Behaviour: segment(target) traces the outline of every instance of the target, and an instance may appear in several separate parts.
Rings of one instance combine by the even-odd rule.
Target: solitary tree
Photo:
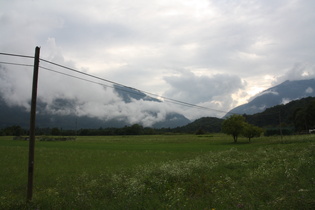
[[[243,126],[244,126],[243,129],[243,133],[242,131],[243,136],[248,138],[249,142],[251,141],[251,138],[255,137],[259,137],[263,131],[262,129],[256,126],[246,123],[244,123]]]
[[[244,125],[245,123],[245,119],[244,117],[240,115],[235,114],[233,115],[232,115],[225,120],[224,121],[222,125],[222,131],[227,134],[230,135],[232,135],[234,142],[235,143],[237,143],[238,136],[241,134],[242,134]]]

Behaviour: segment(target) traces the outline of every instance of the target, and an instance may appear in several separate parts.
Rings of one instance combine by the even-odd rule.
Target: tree
[[[242,134],[245,122],[245,118],[244,117],[240,115],[235,114],[233,115],[232,115],[225,120],[224,121],[222,125],[222,129],[223,133],[225,133],[229,135],[233,135],[232,136],[235,144],[236,143],[237,143],[238,136],[241,134]]]
[[[243,126],[244,126],[243,129],[243,133],[242,131],[243,136],[248,138],[249,142],[251,141],[251,138],[258,137],[260,136],[263,131],[260,127],[255,126],[248,123],[244,123]]]
[[[61,131],[60,133],[60,129],[55,127],[56,128],[52,128],[51,133],[51,135],[56,136],[60,135]]]
[[[140,135],[143,129],[144,128],[140,125],[138,124],[134,124],[131,126],[125,126],[124,128],[126,136],[127,135]]]
[[[202,128],[200,128],[194,133],[197,135],[202,135],[206,133]]]
[[[23,130],[21,126],[17,126],[15,125],[13,126],[7,127],[5,128],[3,133],[7,134],[5,135],[19,136],[23,135],[25,133],[24,128]]]

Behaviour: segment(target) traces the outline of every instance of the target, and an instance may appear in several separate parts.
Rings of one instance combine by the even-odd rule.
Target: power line
[[[121,86],[117,86],[115,87],[111,86],[101,83],[86,79],[72,75],[58,71],[48,68],[41,66],[40,67],[40,68],[55,73],[70,77],[84,81],[92,83],[103,86],[111,88],[116,90],[117,89],[124,92],[130,93],[136,95],[143,96],[143,93],[139,92],[127,91],[129,90],[124,89],[123,90]],[[179,102],[166,100],[166,102],[168,102],[184,106],[191,107],[193,107],[192,106],[182,103]],[[136,89],[132,88],[135,90],[138,90]],[[198,108],[200,107],[196,107],[194,108]],[[205,109],[206,107],[202,108]]]
[[[59,74],[63,75],[77,79],[84,81],[85,81],[96,84],[103,86],[104,86],[112,88],[111,86],[100,83],[90,80],[79,77],[72,75],[61,72],[54,70],[41,66],[38,66],[42,69],[53,72]]]
[[[111,81],[103,78],[99,77],[86,73],[83,72],[63,65],[52,62],[44,59],[40,59],[40,60],[53,65],[69,70],[77,73],[85,75],[91,77],[104,81],[114,84],[125,87],[128,87],[127,86]],[[128,88],[134,89],[133,88],[129,87]]]
[[[13,65],[20,66],[33,67],[33,65],[29,64],[16,63],[8,62],[4,62],[0,61],[0,64]]]
[[[125,92],[131,93],[137,95],[142,96],[142,94],[135,92],[130,91],[123,89],[122,89],[118,86],[115,87],[111,86],[101,83],[86,79],[72,75],[65,73],[59,71],[53,70],[52,69],[41,66],[40,67],[40,68],[59,74],[63,75],[77,79],[85,81],[96,84],[107,87],[114,89],[118,89]]]
[[[131,87],[129,87],[119,83],[99,77],[86,73],[80,71],[72,68],[68,67],[49,61],[43,59],[39,59],[41,60],[48,63],[65,69],[97,79],[116,85],[115,87],[107,85],[97,82],[79,77],[68,74],[50,69],[45,67],[40,66],[40,68],[56,73],[60,74],[74,78],[92,83],[111,88],[116,90],[117,89],[121,91],[130,93],[136,95],[143,96],[144,93],[150,96],[152,96],[164,99],[164,101],[183,106],[196,108],[204,110],[209,110],[217,112],[225,113],[225,114],[229,113],[232,114],[243,115],[244,114],[235,113],[228,111],[224,111],[210,108],[197,105],[177,100],[169,98],[138,89]],[[274,113],[265,114],[259,113],[255,113],[255,115],[264,116],[268,116],[266,115],[272,116],[281,114],[279,113],[281,112],[278,112]],[[122,88],[127,88],[133,90],[132,92]]]
[[[198,108],[198,109],[209,110],[217,112],[225,113],[229,113],[229,112],[221,110],[214,109],[185,102],[178,100],[173,99],[158,95],[158,94],[151,93],[147,91],[143,91],[135,88],[126,86],[122,84],[106,79],[90,74],[59,64],[43,59],[40,58],[41,61],[72,71],[90,77],[103,81],[116,85],[115,89],[119,89],[121,91],[127,92],[138,95],[143,95],[140,93],[146,94],[150,96],[161,98],[165,101],[184,106]],[[85,81],[104,86],[112,88],[114,88],[115,87],[110,86],[90,80],[64,73],[57,71],[44,67],[41,66],[41,68],[46,70],[64,75]],[[0,55],[9,56],[21,57],[28,58],[34,58],[34,56],[23,55],[19,54],[5,53],[0,52]],[[32,65],[6,62],[0,62],[0,63],[5,64],[12,65],[27,66],[29,67],[34,65]],[[122,88],[127,88],[135,91],[129,91]]]
[[[228,113],[228,112],[220,110],[213,109],[206,107],[201,106],[185,102],[169,98],[155,94],[145,91],[140,90],[135,88],[126,86],[122,84],[106,79],[96,76],[83,72],[80,71],[73,68],[72,68],[59,64],[43,59],[40,59],[40,60],[53,65],[81,74],[110,83],[121,87],[124,88],[129,88],[129,89],[144,93],[148,95],[164,99],[166,101],[181,105],[185,106],[198,108],[201,109],[214,111],[224,113]],[[127,91],[123,89],[117,88],[121,90],[121,91],[128,92],[133,94],[137,94],[138,93]],[[142,94],[138,94],[139,95],[141,95]]]
[[[23,55],[19,54],[6,53],[0,52],[0,55],[9,56],[19,57],[30,58],[34,59],[34,56]]]

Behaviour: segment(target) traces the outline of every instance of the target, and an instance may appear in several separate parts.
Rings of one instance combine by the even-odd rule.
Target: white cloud
[[[313,91],[313,88],[309,87],[304,91],[309,94],[313,93],[314,89]]]
[[[282,75],[276,78],[276,80],[274,83],[274,84],[278,84],[283,82],[287,80],[299,80],[310,79],[315,78],[315,64],[308,64],[296,63],[288,70]]]
[[[30,67],[21,67],[17,66],[14,68],[8,68],[5,66],[1,66],[0,64],[0,94],[9,106],[14,106],[14,105],[23,107],[28,110],[30,107],[29,103],[31,94],[32,68]]]
[[[282,100],[281,104],[285,104],[284,105],[292,101],[291,99],[286,98],[282,98]]]
[[[267,90],[263,91],[255,95],[248,100],[250,101],[260,96],[268,94],[276,95],[280,95],[279,94],[277,91],[271,90]]]

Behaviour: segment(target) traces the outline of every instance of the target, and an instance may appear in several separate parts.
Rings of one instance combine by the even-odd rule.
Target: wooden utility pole
[[[34,165],[34,160],[35,140],[35,131],[36,111],[36,107],[37,91],[38,77],[39,61],[40,49],[41,48],[37,47],[35,48],[34,67],[33,77],[32,96],[31,102],[30,123],[30,127],[29,148],[29,152],[28,173],[28,178],[27,197],[27,201],[31,201],[32,200],[33,192],[33,185]]]

